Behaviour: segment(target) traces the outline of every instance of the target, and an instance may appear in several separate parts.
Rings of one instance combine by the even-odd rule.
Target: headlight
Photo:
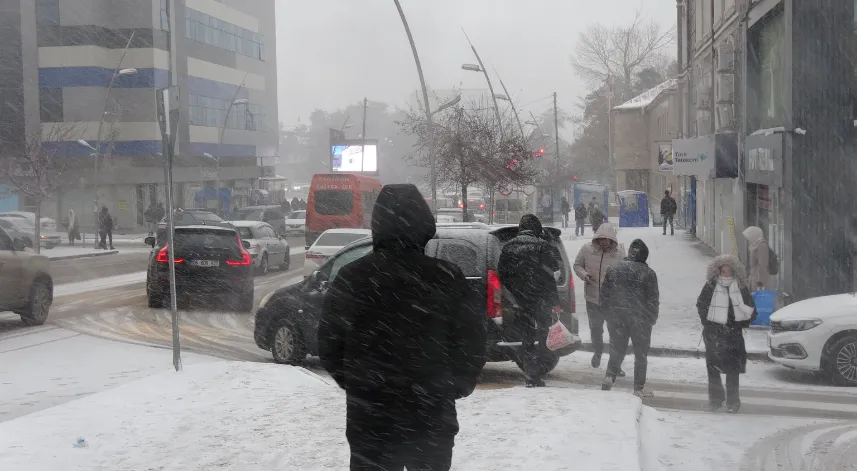
[[[260,301],[259,309],[263,309],[265,307],[267,303],[275,293],[275,291],[268,294],[262,298],[261,303]]]
[[[823,323],[818,319],[808,319],[806,320],[796,320],[780,321],[779,323],[782,331],[804,331],[809,330]]]

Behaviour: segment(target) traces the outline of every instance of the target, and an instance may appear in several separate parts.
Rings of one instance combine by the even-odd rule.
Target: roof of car
[[[334,229],[328,229],[323,233],[341,233],[362,234],[371,234],[371,229],[355,228],[336,228]]]
[[[235,232],[233,227],[224,226],[216,225],[199,225],[196,224],[192,225],[185,225],[175,226],[174,231],[195,230],[209,230],[216,231]]]
[[[240,210],[249,209],[262,209],[275,208],[279,209],[282,207],[279,205],[275,205],[271,204],[273,205],[258,205],[246,206],[238,209]]]
[[[236,227],[254,227],[263,225],[267,226],[268,224],[264,222],[260,221],[234,220],[236,221],[227,221]]]

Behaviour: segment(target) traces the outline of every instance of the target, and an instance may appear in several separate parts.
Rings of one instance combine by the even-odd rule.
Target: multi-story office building
[[[63,186],[42,208],[45,215],[62,218],[70,208],[79,213],[85,226],[93,223],[93,203],[110,208],[120,229],[143,226],[143,213],[150,203],[164,200],[164,178],[161,136],[156,114],[155,89],[172,85],[180,86],[180,114],[174,171],[176,205],[180,207],[216,207],[214,184],[220,182],[221,210],[247,203],[262,174],[263,158],[275,156],[278,140],[274,0],[0,0],[0,71],[0,102],[7,104],[0,113],[0,158],[10,158],[18,152],[27,136],[39,132],[48,137],[53,126],[64,127],[64,142],[50,143],[76,164],[64,172]],[[0,206],[27,208],[29,201],[20,194]],[[77,142],[80,138],[99,150],[97,160],[92,150]]]

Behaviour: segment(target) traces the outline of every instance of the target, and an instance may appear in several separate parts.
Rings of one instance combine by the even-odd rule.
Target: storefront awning
[[[674,175],[693,176],[704,178],[738,178],[738,159],[737,136],[733,133],[722,134],[710,135],[687,139],[677,139],[672,141],[673,153],[673,171]]]

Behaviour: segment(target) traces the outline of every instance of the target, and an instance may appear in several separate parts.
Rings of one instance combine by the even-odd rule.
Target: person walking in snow
[[[663,235],[666,235],[667,224],[669,224],[671,235],[674,235],[674,217],[677,211],[677,204],[674,198],[670,194],[670,190],[665,190],[663,199],[661,200],[660,209],[663,221]]]
[[[600,207],[596,202],[591,208],[589,212],[590,222],[594,233],[597,233],[600,227],[605,221],[605,216]]]
[[[543,228],[539,218],[531,213],[523,216],[520,222],[518,235],[503,246],[499,259],[497,270],[502,286],[509,291],[519,306],[518,320],[522,338],[522,346],[519,359],[526,379],[526,387],[543,387],[541,358],[549,353],[545,346],[549,327],[551,323],[553,307],[559,304],[559,298],[556,279],[553,274],[560,269],[558,255],[548,241],[543,238]]]
[[[584,235],[585,221],[588,215],[588,212],[586,207],[581,201],[575,209],[575,236],[580,236]]]
[[[741,405],[739,394],[739,375],[746,372],[747,355],[742,329],[748,328],[757,315],[754,302],[747,284],[745,269],[736,256],[725,254],[714,258],[708,265],[706,275],[708,280],[703,287],[697,301],[697,309],[703,328],[702,336],[706,351],[706,363],[709,387],[709,410],[713,412],[719,410],[725,401],[728,413],[737,413]],[[724,392],[721,373],[726,375],[726,388]]]
[[[570,211],[571,213],[571,207],[566,197],[564,195],[561,199],[561,211],[563,218],[563,223],[562,228],[568,228],[569,216]]]
[[[79,222],[76,217],[75,211],[70,209],[68,213],[68,235],[69,245],[73,246],[76,243],[74,242],[82,237],[80,235]]]
[[[112,243],[112,239],[113,221],[112,217],[109,213],[107,207],[102,207],[98,218],[100,242],[98,247],[105,250],[108,248],[107,243],[107,239],[109,236],[109,246],[110,250],[114,250]]]
[[[756,226],[749,226],[744,230],[742,234],[749,243],[749,287],[754,291],[761,289],[773,289],[772,265],[777,266],[776,254],[772,256],[772,252],[765,238],[762,229]]]
[[[319,355],[322,365],[346,392],[346,433],[351,453],[351,470],[450,470],[455,436],[459,430],[455,401],[472,394],[485,361],[486,335],[484,324],[485,306],[456,265],[424,254],[424,249],[437,232],[434,218],[425,199],[413,184],[384,185],[379,194],[371,217],[373,252],[344,266],[330,283],[324,299],[318,334]]]
[[[610,336],[610,357],[605,378],[602,384],[602,390],[610,390],[621,370],[621,366],[627,351],[629,340],[633,342],[635,359],[634,370],[634,394],[640,397],[649,397],[653,395],[645,388],[647,369],[647,356],[651,341],[652,330],[657,321],[659,308],[659,292],[657,275],[646,263],[650,251],[642,240],[636,239],[630,245],[625,260],[614,266],[608,268],[601,290],[603,311],[607,313],[606,320]]]
[[[604,346],[603,335],[606,312],[603,306],[604,300],[601,291],[601,286],[609,268],[620,263],[625,257],[624,247],[618,243],[616,228],[612,223],[605,223],[600,226],[591,243],[583,245],[576,257],[573,268],[578,277],[585,282],[585,291],[586,308],[594,353],[591,362],[592,368],[599,368]],[[624,376],[624,372],[620,371],[618,376]]]

